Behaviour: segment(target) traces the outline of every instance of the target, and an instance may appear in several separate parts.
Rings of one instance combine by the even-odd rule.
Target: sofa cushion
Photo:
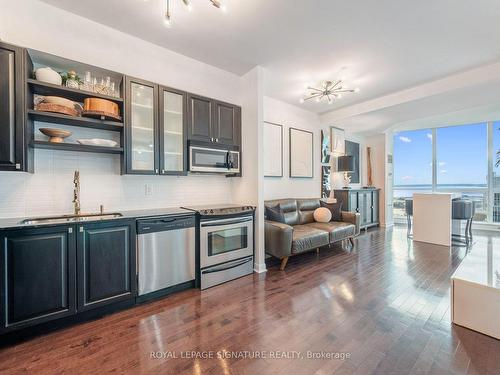
[[[318,229],[308,225],[296,225],[293,227],[292,248],[292,253],[300,253],[309,250],[324,246],[329,244],[329,233],[326,231]]]
[[[265,207],[273,207],[279,205],[283,212],[284,213],[285,223],[289,225],[294,225],[299,224],[299,214],[297,210],[297,201],[294,199],[278,199],[274,200],[270,200],[265,202]]]
[[[297,199],[297,206],[299,213],[299,224],[305,224],[314,222],[314,211],[320,207],[319,199]]]
[[[273,207],[271,206],[266,206],[265,209],[265,215],[267,220],[273,221],[281,223],[286,224],[285,216],[280,204],[277,205]]]
[[[339,201],[335,203],[329,203],[322,201],[320,201],[320,203],[321,207],[325,207],[325,208],[329,209],[332,215],[331,221],[342,221],[342,201]]]
[[[339,222],[334,221],[327,223],[320,223],[316,222],[314,223],[306,224],[306,226],[324,231],[329,233],[329,242],[331,243],[355,236],[356,232],[356,228],[354,224],[343,222]]]

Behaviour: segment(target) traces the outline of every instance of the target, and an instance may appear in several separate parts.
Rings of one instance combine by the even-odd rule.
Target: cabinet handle
[[[159,172],[159,170],[157,169],[155,169],[155,173],[158,174]]]
[[[20,170],[21,168],[21,164],[19,163],[18,162],[15,166],[17,170]]]
[[[165,170],[163,168],[161,172],[163,175],[165,172]]]
[[[81,225],[79,228],[79,232],[82,233],[84,232],[84,229]]]
[[[73,228],[68,228],[68,232],[69,234],[73,233]]]

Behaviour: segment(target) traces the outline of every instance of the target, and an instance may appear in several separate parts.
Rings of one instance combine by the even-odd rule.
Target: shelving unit
[[[30,118],[34,121],[38,121],[56,124],[74,126],[98,129],[112,131],[122,131],[124,124],[120,122],[101,120],[96,119],[92,118],[71,116],[57,113],[39,111],[35,110],[28,110],[27,112]]]
[[[65,98],[71,100],[79,102],[83,102],[84,99],[92,97],[93,98],[100,98],[112,101],[118,103],[123,103],[123,99],[121,98],[109,96],[87,91],[76,89],[66,87],[38,81],[35,79],[28,78],[27,83],[31,88],[33,93],[39,95],[45,95],[60,96]]]
[[[123,147],[111,147],[93,146],[77,144],[69,143],[53,143],[46,141],[39,141],[37,140],[32,142],[31,146],[35,148],[56,150],[69,151],[86,152],[95,153],[118,154],[123,154]]]
[[[28,129],[27,134],[34,134],[35,128],[35,122],[42,122],[59,125],[108,131],[119,133],[120,137],[120,147],[107,147],[83,145],[74,143],[53,143],[32,138],[28,145],[35,149],[43,149],[79,152],[124,155],[123,145],[124,135],[124,121],[101,120],[94,118],[74,116],[57,113],[39,111],[34,108],[35,95],[50,96],[57,96],[81,103],[87,98],[98,98],[112,101],[118,105],[121,117],[124,117],[124,98],[105,95],[97,93],[39,81],[33,78],[35,70],[40,67],[48,66],[57,71],[65,71],[74,70],[80,75],[89,70],[93,76],[101,77],[109,77],[116,84],[119,91],[123,93],[124,75],[101,68],[34,50],[27,50],[25,83],[26,91],[26,125]]]

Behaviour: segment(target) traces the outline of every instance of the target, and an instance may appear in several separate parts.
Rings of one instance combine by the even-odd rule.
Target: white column
[[[263,194],[264,186],[263,147],[263,114],[264,82],[264,71],[262,67],[257,66],[242,77],[241,97],[242,109],[242,178],[236,178],[233,182],[233,198],[236,203],[247,204],[257,206],[255,222],[255,251],[254,268],[255,272],[266,272],[264,241],[264,214],[263,210],[264,204]]]

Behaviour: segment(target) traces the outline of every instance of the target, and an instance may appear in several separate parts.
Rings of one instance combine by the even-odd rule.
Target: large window
[[[450,192],[475,201],[475,221],[487,221],[488,211],[488,131],[486,123],[460,126],[446,127],[436,129],[436,191]]]
[[[432,160],[433,156],[432,139],[432,130],[426,128],[425,130],[407,131],[395,134],[394,139],[394,155],[393,159],[394,167],[394,198],[393,205],[395,218],[402,218],[405,214],[405,199],[412,196],[413,192],[432,192]]]
[[[495,166],[495,152],[500,149],[500,122],[495,123],[484,123],[401,132],[394,135],[394,216],[396,220],[405,216],[404,207],[405,199],[411,197],[416,192],[448,192],[474,201],[476,210],[474,221],[493,221],[500,222],[500,166]]]

